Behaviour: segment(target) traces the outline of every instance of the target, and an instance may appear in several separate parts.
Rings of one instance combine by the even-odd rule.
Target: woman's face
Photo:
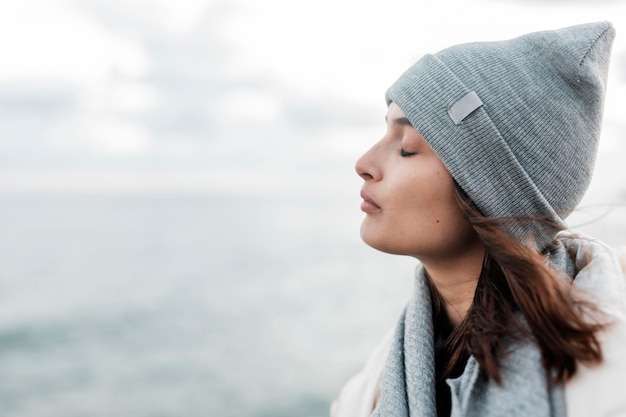
[[[386,135],[356,162],[356,171],[364,181],[361,194],[364,201],[361,206],[366,215],[361,227],[361,237],[366,243],[374,248],[388,253],[414,256],[423,261],[427,259],[437,259],[456,256],[473,246],[478,238],[474,231],[464,218],[455,197],[455,186],[451,176],[442,162],[408,120],[403,112],[395,103],[391,103],[386,117],[387,129]]]

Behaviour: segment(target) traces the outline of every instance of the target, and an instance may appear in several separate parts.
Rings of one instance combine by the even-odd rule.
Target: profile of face
[[[455,197],[455,184],[450,174],[440,159],[409,121],[399,106],[392,102],[389,106],[386,118],[387,130],[383,138],[364,154],[356,163],[356,172],[364,181],[361,193],[363,200],[361,208],[366,214],[361,226],[361,236],[365,243],[374,248],[387,253],[413,256],[423,261],[430,259],[443,259],[456,256],[471,246],[478,238],[473,229],[465,219]]]

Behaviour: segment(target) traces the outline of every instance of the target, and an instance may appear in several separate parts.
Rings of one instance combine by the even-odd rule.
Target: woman
[[[420,262],[414,292],[397,326],[375,351],[363,370],[346,383],[330,410],[334,417],[361,416],[626,416],[626,296],[624,277],[618,254],[604,243],[568,232],[563,219],[577,206],[589,184],[599,137],[608,66],[614,30],[609,22],[601,22],[530,34],[507,41],[458,45],[422,58],[393,84],[386,94],[388,106],[386,135],[356,162],[357,173],[364,180],[361,209],[366,213],[361,229],[362,240],[377,250],[416,257]]]

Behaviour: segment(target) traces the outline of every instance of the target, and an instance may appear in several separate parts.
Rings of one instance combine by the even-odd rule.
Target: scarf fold
[[[396,329],[383,374],[381,385],[381,393],[373,417],[412,417],[423,416],[436,417],[435,382],[435,361],[430,293],[426,279],[417,279],[413,295],[402,314]]]

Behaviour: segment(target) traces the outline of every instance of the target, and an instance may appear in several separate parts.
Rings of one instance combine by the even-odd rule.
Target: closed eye
[[[416,152],[407,152],[403,147],[400,152],[400,156],[403,157],[408,157],[412,156],[416,154]]]

